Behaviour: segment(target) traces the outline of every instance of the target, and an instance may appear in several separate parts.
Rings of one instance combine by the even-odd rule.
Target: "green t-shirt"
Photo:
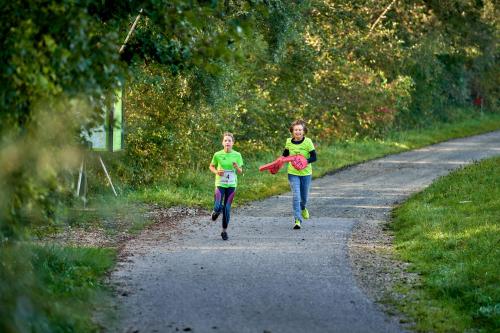
[[[214,154],[211,163],[218,170],[225,170],[224,176],[216,175],[215,180],[215,186],[226,187],[237,187],[237,170],[233,166],[233,162],[236,162],[240,168],[243,166],[243,161],[242,157],[240,153],[234,150],[228,153],[227,154],[224,150],[220,150]]]
[[[295,155],[301,155],[308,159],[309,159],[311,151],[315,150],[312,140],[309,138],[305,137],[303,141],[299,144],[292,143],[292,138],[289,138],[286,140],[285,149],[288,149],[290,153],[290,156]],[[295,169],[289,162],[287,172],[290,174],[301,176],[312,175],[312,165],[309,163],[305,169],[299,170]]]

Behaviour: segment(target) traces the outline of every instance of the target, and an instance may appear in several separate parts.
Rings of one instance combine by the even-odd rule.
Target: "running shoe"
[[[295,224],[293,228],[294,229],[301,229],[301,223],[299,219],[295,219]]]
[[[307,209],[308,208],[306,208],[302,210],[301,213],[302,217],[305,219],[309,219],[309,213]]]
[[[220,212],[212,211],[211,215],[211,219],[214,221],[217,220],[217,219],[220,214]]]
[[[224,240],[228,240],[228,236],[227,232],[223,231],[221,234],[222,239]]]

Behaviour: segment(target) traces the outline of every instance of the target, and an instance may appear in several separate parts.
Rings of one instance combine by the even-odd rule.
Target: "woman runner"
[[[309,218],[309,210],[306,208],[312,176],[312,167],[310,163],[314,162],[317,160],[315,148],[311,139],[305,136],[308,132],[306,124],[303,120],[296,120],[290,125],[289,130],[292,136],[286,140],[285,147],[283,154],[284,157],[292,155],[301,155],[305,157],[308,163],[307,167],[301,170],[295,169],[290,162],[288,168],[288,178],[293,196],[294,229],[300,229],[302,221]]]

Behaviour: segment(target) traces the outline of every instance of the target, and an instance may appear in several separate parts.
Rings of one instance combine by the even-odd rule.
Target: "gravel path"
[[[107,330],[121,332],[174,332],[181,331],[206,332],[404,332],[396,317],[387,316],[373,300],[378,300],[389,283],[385,266],[398,265],[383,250],[390,247],[390,237],[384,234],[382,227],[388,220],[392,208],[411,194],[430,184],[435,178],[471,161],[500,154],[500,131],[483,135],[451,141],[361,164],[313,181],[309,207],[311,217],[301,230],[292,230],[291,198],[289,193],[271,198],[234,210],[229,231],[229,241],[225,242],[220,239],[220,221],[213,222],[206,216],[193,216],[183,219],[178,226],[184,231],[179,234],[171,223],[161,223],[143,233],[124,247],[121,260],[110,280],[116,285],[121,316],[119,327]]]

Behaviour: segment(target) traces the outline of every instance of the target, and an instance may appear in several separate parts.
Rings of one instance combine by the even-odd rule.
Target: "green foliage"
[[[123,181],[135,184],[149,184],[164,178],[174,181],[190,169],[202,168],[218,145],[222,131],[229,130],[235,133],[241,149],[255,154],[279,151],[285,136],[287,123],[296,118],[306,118],[311,134],[320,142],[331,142],[339,138],[382,137],[393,128],[429,125],[436,121],[451,121],[456,118],[454,107],[468,107],[474,97],[482,97],[488,110],[497,111],[498,81],[497,50],[494,46],[496,29],[492,18],[493,2],[454,1],[445,3],[404,1],[395,4],[364,1],[353,3],[349,1],[221,1],[199,2],[173,1],[168,4],[152,0],[138,3],[50,1],[43,6],[33,3],[9,3],[2,12],[3,49],[0,53],[2,82],[0,89],[2,108],[9,111],[1,113],[2,148],[23,139],[30,127],[34,128],[36,104],[60,99],[84,103],[91,112],[81,113],[70,107],[64,107],[55,112],[49,108],[42,111],[49,115],[58,114],[75,120],[68,130],[76,143],[80,126],[90,126],[100,119],[99,109],[110,100],[105,97],[126,78],[127,148],[122,164],[117,170]],[[143,11],[135,32],[121,57],[117,51],[132,21],[142,7]],[[24,184],[33,183],[28,170],[21,168],[12,187],[27,188]],[[25,190],[21,196],[37,197],[38,192]],[[36,187],[55,188],[47,183]]]
[[[22,238],[26,227],[43,225],[57,222],[57,210],[71,201],[72,184],[74,180],[71,171],[76,170],[80,159],[80,152],[75,139],[68,130],[73,126],[78,119],[69,119],[63,113],[58,119],[45,112],[46,108],[54,111],[64,109],[71,110],[78,109],[83,115],[86,105],[77,103],[53,102],[38,105],[37,111],[32,112],[30,123],[23,128],[25,132],[21,137],[12,133],[8,136],[3,136],[0,145],[0,182],[1,186],[0,195],[0,246],[5,241]]]
[[[116,47],[118,35],[116,30],[107,30],[98,17],[89,14],[86,2],[65,1],[61,2],[49,1],[42,6],[34,1],[5,3],[0,17],[2,21],[2,50],[0,54],[0,70],[2,82],[0,86],[1,108],[7,111],[0,114],[0,133],[15,129],[23,130],[23,126],[31,119],[34,104],[52,97],[64,94],[71,97],[80,97],[96,106],[103,106],[101,96],[106,90],[117,86],[120,78],[120,69]]]
[[[115,252],[107,249],[83,249],[41,246],[31,247],[24,244],[12,243],[2,246],[0,253],[0,305],[0,331],[10,333],[29,331],[35,332],[99,332],[99,328],[90,321],[92,314],[88,303],[96,304],[99,293],[103,291],[102,279],[105,272],[113,265]]]
[[[340,138],[373,137],[382,138],[394,128],[408,128],[461,119],[462,115],[457,109],[470,109],[474,97],[497,96],[492,84],[485,81],[482,76],[496,82],[497,67],[487,60],[495,53],[491,50],[474,54],[469,34],[449,36],[458,30],[448,29],[446,18],[431,11],[437,5],[433,3],[398,2],[374,25],[386,5],[372,2],[326,1],[297,2],[276,0],[255,7],[242,5],[231,1],[225,2],[225,20],[208,21],[215,27],[222,27],[233,22],[246,22],[244,33],[231,47],[234,57],[230,59],[222,57],[206,66],[198,66],[190,60],[181,61],[182,48],[176,48],[178,64],[151,57],[138,62],[127,90],[128,124],[128,148],[121,174],[124,180],[137,184],[149,184],[164,178],[174,182],[186,172],[203,168],[218,146],[222,132],[229,130],[235,133],[240,150],[252,155],[279,151],[287,134],[286,128],[292,119],[305,118],[308,122],[310,133],[319,142],[332,142]],[[156,32],[159,28],[146,22],[141,28],[140,43],[157,45],[156,53],[169,56],[167,37],[158,38]],[[480,8],[467,5],[463,8],[483,13],[479,20],[486,20],[489,2]],[[483,42],[491,41],[492,30],[483,31]],[[491,111],[498,110],[494,104],[488,102]],[[468,43],[461,45],[457,42],[461,37]]]
[[[40,2],[31,1],[2,3],[0,35],[2,46],[0,53],[0,220],[0,270],[2,289],[0,297],[0,331],[12,332],[29,330],[38,332],[71,331],[89,332],[89,318],[64,313],[68,299],[60,303],[52,292],[42,293],[46,283],[37,280],[46,274],[30,261],[22,262],[18,258],[30,259],[33,253],[28,250],[17,250],[33,228],[54,224],[66,217],[64,213],[73,201],[75,175],[82,157],[80,132],[102,121],[102,108],[111,102],[109,95],[145,63],[159,63],[173,72],[193,68],[209,73],[217,72],[215,63],[236,60],[238,55],[231,45],[237,43],[247,28],[245,17],[226,18],[223,2],[171,1],[167,4],[163,1],[120,2],[100,1],[49,1]],[[79,277],[92,282],[85,269],[78,269],[66,280],[66,267],[77,269],[80,264],[72,261],[68,266],[47,268],[50,278],[64,278],[64,284]],[[137,39],[133,39],[126,53],[120,56],[118,50],[140,8],[144,9]],[[163,138],[160,130],[146,133],[156,141],[145,146],[148,150]],[[251,1],[246,3],[250,10],[255,3]],[[71,294],[79,291],[69,285]],[[78,314],[79,310],[68,306],[70,310]],[[164,164],[152,164],[157,169]],[[182,146],[175,139],[172,144]],[[133,167],[142,165],[131,163]],[[172,165],[174,170],[180,166]]]
[[[178,115],[198,104],[185,80],[195,83],[197,73],[213,77],[224,62],[231,62],[238,58],[236,44],[249,28],[249,20],[243,15],[229,14],[229,3],[172,1],[166,6],[162,1],[126,2],[118,3],[95,1],[48,1],[42,4],[27,1],[27,3],[9,3],[4,6],[0,17],[4,23],[1,28],[2,44],[0,71],[2,82],[0,88],[0,160],[2,167],[0,174],[0,240],[21,237],[26,226],[57,222],[59,208],[72,202],[71,194],[74,190],[74,173],[81,159],[79,148],[82,140],[79,133],[102,121],[102,108],[111,102],[110,94],[128,77],[137,100],[132,100],[125,107],[134,107],[134,102],[140,105],[136,119],[131,111],[127,124],[134,135],[129,136],[128,163],[116,171],[142,169],[146,173],[136,176],[133,171],[126,174],[136,183],[178,174],[177,170],[186,168],[186,163],[177,163],[185,160],[178,155],[166,154],[165,159],[157,158],[166,151],[183,150],[194,159],[199,151],[190,151],[191,142],[176,134],[186,129],[186,136],[212,121],[212,115],[205,113],[207,120],[193,117],[187,111],[185,118]],[[118,50],[129,28],[130,21],[139,13],[139,8],[143,9],[136,34],[120,58]],[[166,88],[175,97],[157,105],[163,110],[153,116],[140,108],[159,102]],[[157,126],[175,120],[182,126],[171,128]],[[252,10],[258,5],[249,1],[245,10]],[[183,76],[174,76],[184,70],[189,72]],[[163,71],[155,70],[155,66],[162,66]],[[144,74],[135,78],[137,72]]]
[[[417,321],[418,330],[440,332],[477,330],[483,332],[492,332],[500,329],[500,253],[499,249],[500,213],[500,158],[493,158],[462,169],[440,179],[423,192],[416,195],[396,210],[394,223],[397,251],[403,259],[413,263],[412,269],[422,275],[422,286],[417,291],[418,297],[410,297],[404,304],[406,309]]]
[[[343,167],[390,154],[417,148],[453,138],[468,136],[490,131],[500,128],[500,117],[496,115],[461,119],[452,124],[441,123],[429,128],[420,130],[392,131],[383,139],[362,138],[347,140],[338,140],[330,144],[318,144],[316,148],[319,158],[314,164],[314,177],[320,177]],[[144,185],[129,189],[126,193],[127,200],[131,202],[143,202],[167,207],[179,205],[184,206],[200,206],[209,210],[213,204],[213,197],[212,192],[214,184],[213,174],[209,172],[207,162],[199,170],[190,169],[174,181],[157,182],[153,185]],[[234,205],[239,205],[243,203],[263,199],[269,196],[279,194],[289,190],[289,185],[283,168],[277,175],[259,172],[258,167],[275,159],[277,153],[261,153],[254,155],[243,155],[245,163],[244,174],[240,176],[237,198]],[[233,148],[241,152],[238,140]]]
[[[205,170],[214,151],[220,149],[221,134],[228,130],[236,134],[236,146],[249,161],[280,154],[290,121],[299,117],[307,120],[311,136],[319,146],[345,139],[384,138],[395,129],[427,126],[444,121],[453,121],[476,116],[469,108],[474,97],[484,98],[484,112],[498,112],[499,88],[496,7],[494,1],[398,1],[389,8],[391,2],[314,0],[310,1],[267,0],[185,1],[48,1],[5,2],[0,14],[2,47],[0,58],[0,248],[11,241],[23,238],[30,227],[54,223],[66,217],[62,213],[73,201],[75,174],[81,160],[80,132],[102,121],[102,107],[111,102],[110,93],[125,83],[126,151],[112,158],[111,173],[118,176],[122,187],[167,184],[183,190],[172,194],[179,203],[186,194],[192,202],[204,202],[199,192],[211,182],[203,179],[194,187],[197,175]],[[117,53],[134,20],[142,8],[141,16],[135,31],[122,54]],[[282,187],[269,181],[261,185],[272,193]],[[146,196],[155,197],[154,191],[145,190]]]

